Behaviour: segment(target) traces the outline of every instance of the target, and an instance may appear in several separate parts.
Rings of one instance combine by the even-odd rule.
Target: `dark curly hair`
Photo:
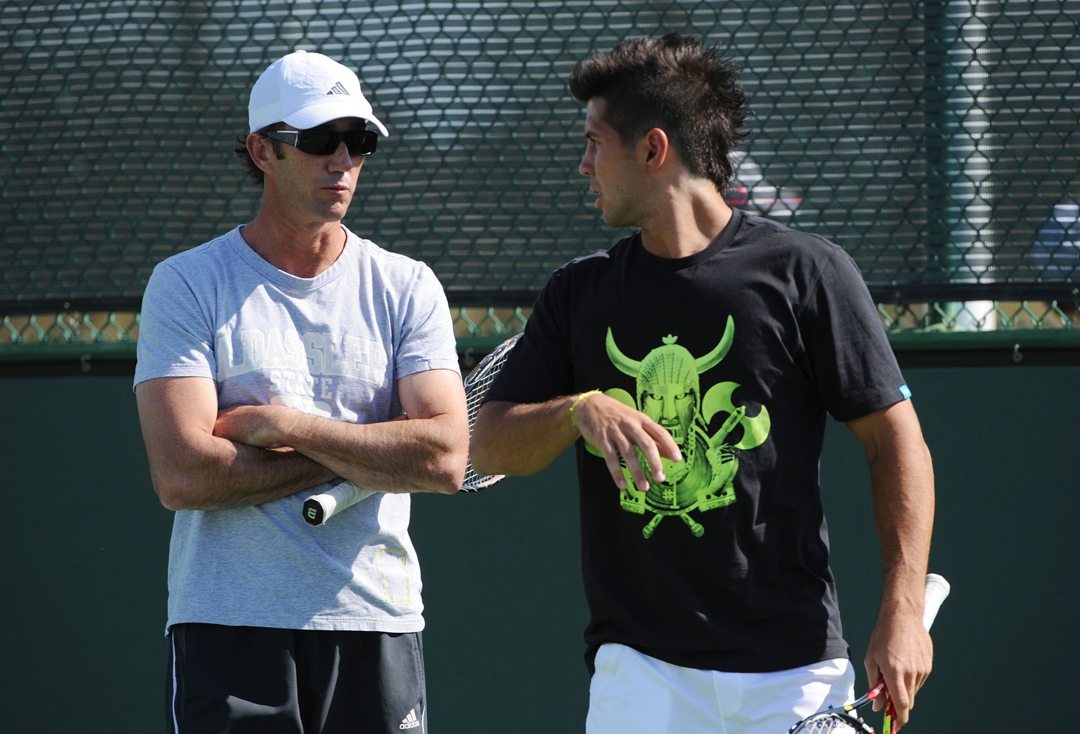
[[[657,38],[632,38],[616,44],[610,52],[593,56],[578,63],[571,72],[569,82],[571,92],[578,101],[586,103],[593,98],[602,98],[606,104],[606,122],[614,128],[625,145],[632,145],[654,126],[665,131],[680,158],[692,174],[710,179],[721,194],[726,194],[734,175],[731,154],[748,133],[743,129],[748,116],[744,93],[738,82],[739,69],[714,46],[706,47],[700,37],[671,33]]]

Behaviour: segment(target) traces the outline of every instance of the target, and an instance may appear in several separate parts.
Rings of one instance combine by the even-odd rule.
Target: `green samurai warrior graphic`
[[[733,481],[739,466],[738,452],[758,447],[767,439],[771,425],[769,414],[764,404],[755,416],[747,416],[747,407],[733,404],[732,396],[739,385],[733,382],[718,382],[701,397],[700,375],[720,363],[730,349],[734,336],[734,321],[729,315],[723,336],[717,346],[706,355],[696,358],[671,335],[662,339],[663,345],[652,350],[639,362],[620,352],[610,328],[607,332],[606,351],[613,364],[622,372],[636,379],[636,397],[619,388],[608,389],[605,393],[640,411],[668,430],[682,453],[683,460],[680,464],[663,459],[664,483],[651,482],[648,492],[634,491],[632,479],[623,461],[628,488],[621,491],[620,504],[625,510],[639,514],[654,513],[643,531],[644,537],[649,538],[663,519],[669,516],[680,516],[697,538],[703,535],[705,529],[689,515],[694,511],[705,512],[735,502]],[[711,434],[709,427],[714,417],[722,423]],[[593,446],[586,444],[586,448],[595,455],[603,455]]]

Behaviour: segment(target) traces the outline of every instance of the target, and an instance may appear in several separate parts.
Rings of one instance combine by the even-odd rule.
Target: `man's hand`
[[[213,435],[239,443],[257,447],[271,449],[284,447],[280,437],[283,421],[295,421],[302,420],[306,414],[283,406],[273,405],[237,405],[218,412],[213,431]]]
[[[624,461],[633,478],[636,489],[643,492],[649,489],[650,483],[642,463],[642,457],[650,469],[653,482],[663,482],[665,478],[661,457],[680,463],[682,458],[679,448],[668,431],[643,413],[607,395],[596,393],[577,400],[574,410],[574,421],[583,438],[602,453],[612,478],[620,489],[627,489],[627,484],[621,465],[620,458]]]
[[[923,625],[921,611],[911,610],[880,619],[871,637],[864,662],[867,678],[872,683],[884,678],[889,698],[895,709],[894,731],[899,730],[909,719],[916,694],[928,678],[932,667],[933,649],[930,636]],[[883,704],[880,697],[874,704],[875,710],[879,710]]]

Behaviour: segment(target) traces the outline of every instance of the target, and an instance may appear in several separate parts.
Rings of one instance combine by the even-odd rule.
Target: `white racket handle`
[[[931,573],[926,576],[925,589],[925,596],[923,622],[926,629],[930,629],[943,602],[950,592],[950,585],[947,580],[937,574]]]
[[[305,501],[302,510],[304,518],[309,524],[320,525],[324,523],[335,514],[349,507],[374,494],[374,490],[363,489],[348,481],[343,481],[324,493],[312,496]]]

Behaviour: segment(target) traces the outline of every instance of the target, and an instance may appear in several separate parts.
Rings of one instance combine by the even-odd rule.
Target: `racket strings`
[[[466,403],[470,429],[474,424],[480,404],[498,373],[498,369],[505,360],[505,355],[499,362],[486,365],[494,369],[486,369],[482,375],[470,375],[470,381],[466,386]]]
[[[518,334],[505,341],[481,360],[466,378],[464,382],[469,432],[471,436],[479,408],[490,387],[506,360],[511,350],[521,335]],[[475,491],[489,487],[502,479],[502,475],[482,475],[476,472],[469,460],[461,490],[466,491]]]
[[[874,734],[873,729],[859,720],[837,713],[825,713],[807,720],[790,732],[790,734]]]

